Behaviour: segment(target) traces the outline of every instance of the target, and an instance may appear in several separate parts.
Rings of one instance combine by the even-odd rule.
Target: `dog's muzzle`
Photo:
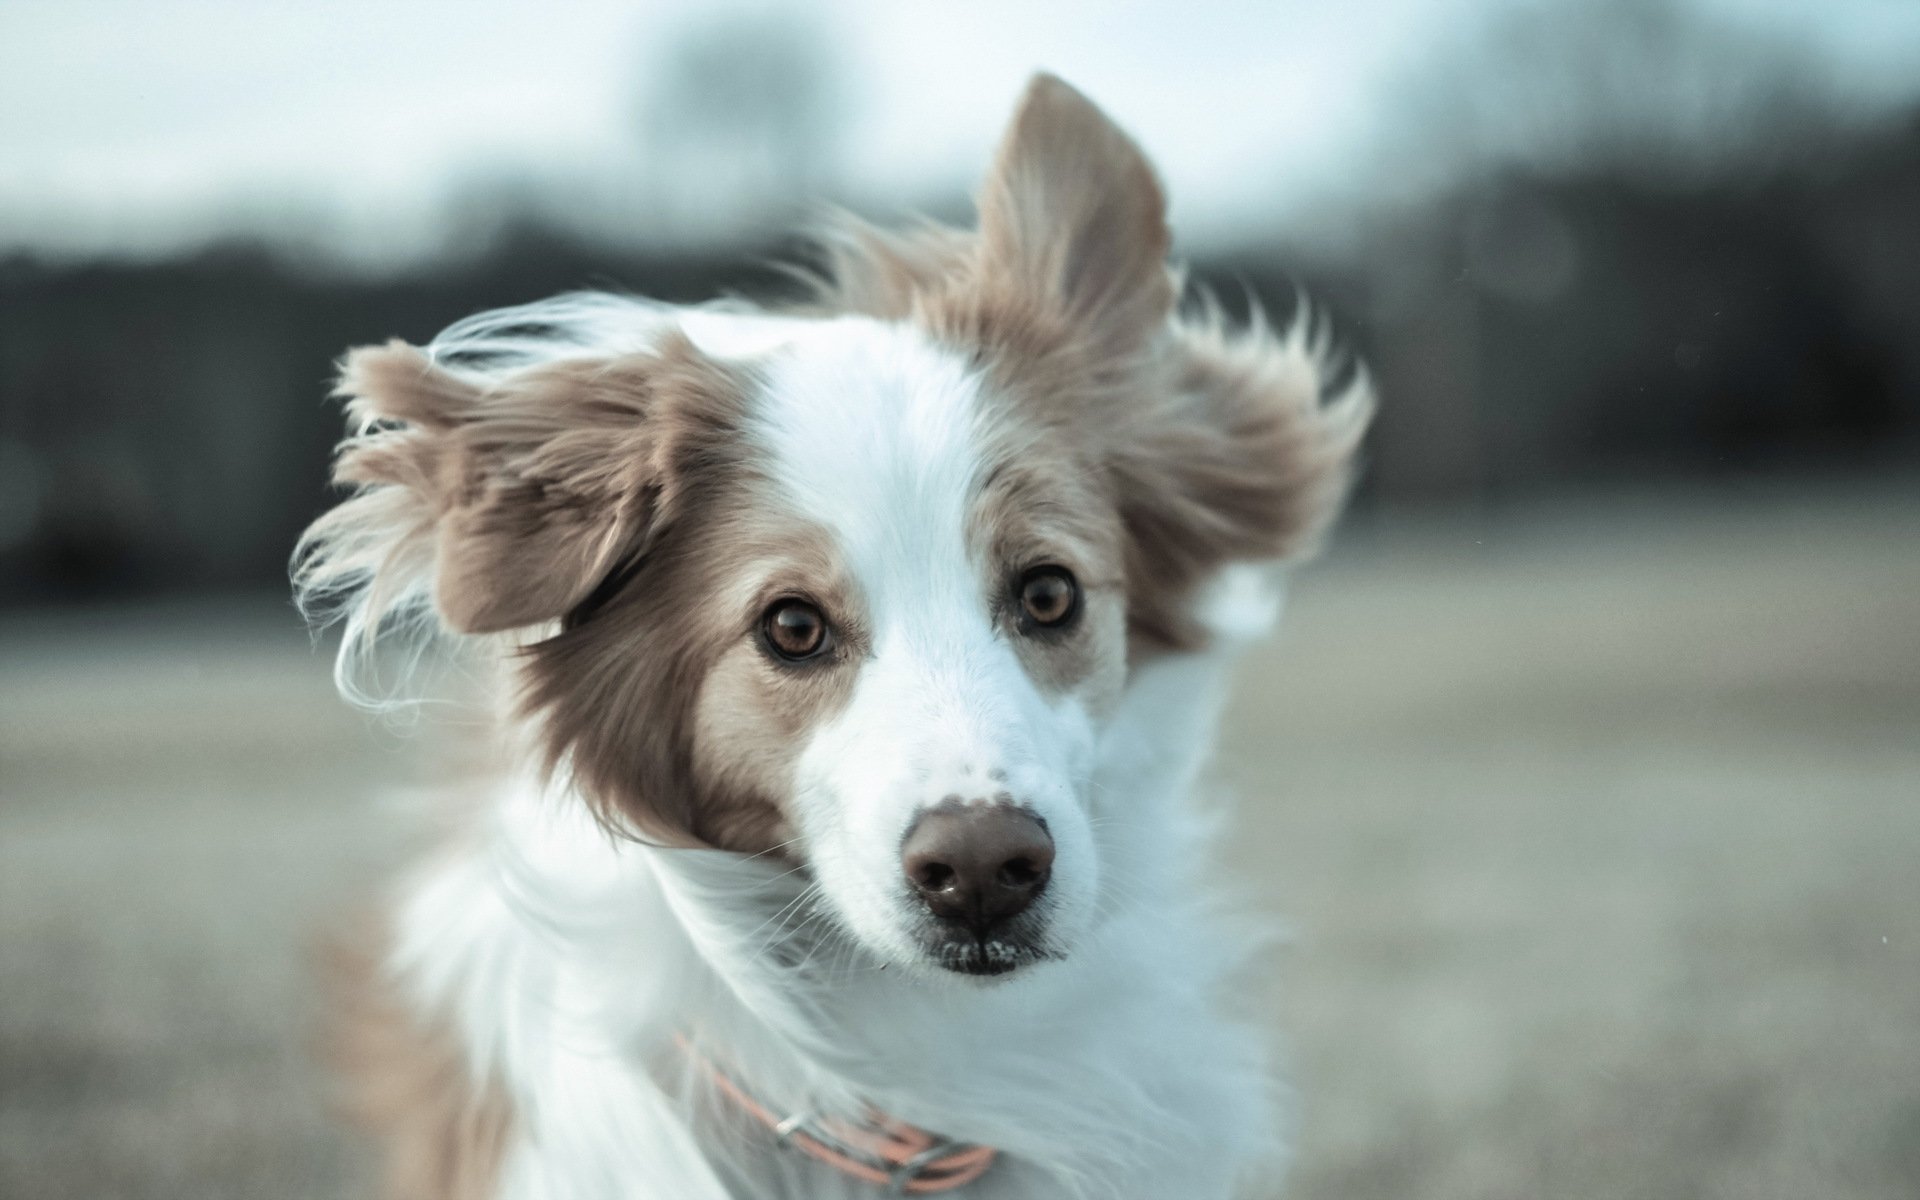
[[[1029,810],[1009,804],[947,801],[924,812],[909,830],[901,849],[902,869],[911,893],[923,906],[931,921],[922,940],[931,955],[946,969],[977,975],[1001,974],[1037,957],[1037,924],[1027,913],[1049,884],[1055,848],[1046,824]]]

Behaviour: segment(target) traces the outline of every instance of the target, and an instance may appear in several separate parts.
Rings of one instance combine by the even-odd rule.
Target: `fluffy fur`
[[[1338,365],[1302,309],[1286,332],[1230,328],[1207,303],[1179,312],[1160,185],[1131,140],[1067,85],[1043,76],[1027,91],[980,195],[980,229],[882,232],[848,220],[829,233],[813,301],[777,312],[739,304],[684,308],[607,295],[571,296],[461,321],[423,351],[397,343],[350,354],[340,378],[353,426],[336,471],[353,495],[311,528],[296,559],[296,585],[310,612],[345,622],[339,677],[351,696],[389,648],[444,634],[485,669],[505,765],[471,793],[476,826],[403,882],[375,966],[357,979],[367,1119],[393,1146],[398,1195],[553,1200],[861,1197],[875,1190],[776,1144],[722,1097],[678,1040],[689,1040],[776,1109],[855,1119],[870,1108],[1002,1155],[966,1196],[1206,1199],[1274,1178],[1283,1122],[1259,1031],[1228,1016],[1229,983],[1257,936],[1214,903],[1193,789],[1231,659],[1277,612],[1278,565],[1309,550],[1334,517],[1371,404],[1361,375]],[[900,873],[899,846],[919,812],[954,797],[1017,803],[1045,820],[1058,854],[1046,892],[1004,941],[940,950]],[[767,605],[797,594],[833,626],[831,652],[799,668],[776,661],[756,635]],[[1071,568],[1082,596],[1072,627],[1036,633],[1010,607],[1008,584],[1038,562]],[[955,952],[1005,973],[957,975]]]

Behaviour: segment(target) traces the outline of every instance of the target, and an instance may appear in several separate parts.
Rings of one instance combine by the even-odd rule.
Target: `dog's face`
[[[711,772],[724,772],[735,755],[788,759],[768,782],[828,901],[854,934],[889,958],[987,975],[1066,950],[1095,907],[1098,876],[1089,788],[1094,738],[1124,683],[1128,650],[1123,520],[1116,499],[1069,429],[1051,429],[969,357],[909,328],[850,317],[813,332],[765,370],[751,440],[765,457],[769,510],[785,514],[797,552],[756,563],[739,582],[747,633],[717,663],[699,707]]]
[[[338,477],[364,489],[313,535],[346,565],[348,547],[375,573],[414,562],[444,622],[463,633],[541,630],[521,652],[526,706],[552,756],[608,821],[658,840],[783,856],[807,867],[838,923],[888,963],[987,976],[1070,953],[1104,906],[1100,824],[1124,818],[1093,785],[1097,740],[1138,663],[1199,642],[1193,592],[1229,562],[1280,558],[1314,535],[1332,512],[1358,420],[1320,407],[1311,356],[1257,333],[1238,342],[1174,318],[1163,200],[1149,167],[1125,136],[1066,85],[1043,78],[1029,91],[982,191],[979,233],[849,234],[819,315],[688,314],[630,353],[579,352],[509,373],[445,367],[402,345],[352,355],[342,385],[375,428],[344,450]]]

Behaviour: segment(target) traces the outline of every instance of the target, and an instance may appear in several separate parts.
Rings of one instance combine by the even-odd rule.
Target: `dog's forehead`
[[[982,471],[980,448],[981,377],[961,352],[938,345],[912,327],[865,318],[849,317],[807,323],[759,360],[752,432],[785,503],[831,532],[868,588],[910,572],[965,570],[967,514]]]

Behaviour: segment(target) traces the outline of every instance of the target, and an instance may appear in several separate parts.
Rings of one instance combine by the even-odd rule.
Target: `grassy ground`
[[[1301,579],[1283,637],[1249,664],[1225,734],[1221,772],[1243,803],[1236,864],[1292,930],[1273,1020],[1289,1036],[1302,1103],[1293,1196],[1327,1200],[1584,1197],[1893,1198],[1920,1195],[1920,488],[1863,493],[1609,503],[1497,522],[1381,523]],[[365,1174],[361,1151],[330,1127],[304,1044],[313,998],[303,964],[312,928],[372,886],[403,841],[391,797],[412,769],[405,745],[341,708],[287,613],[268,604],[18,617],[0,623],[0,1197],[292,1198],[352,1194]]]

